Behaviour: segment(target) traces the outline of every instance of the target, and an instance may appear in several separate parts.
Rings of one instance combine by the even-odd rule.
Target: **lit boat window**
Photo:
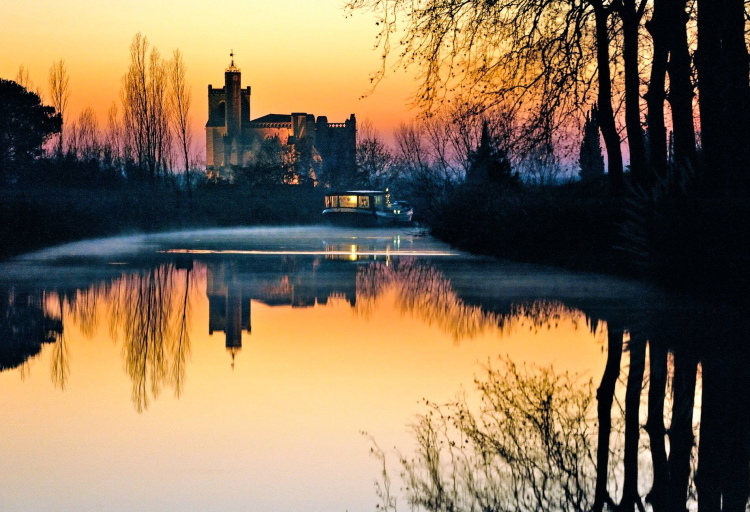
[[[369,204],[369,196],[359,196],[358,201],[359,199],[359,202],[358,207],[364,209],[369,209],[370,205]]]
[[[339,196],[339,206],[347,208],[357,208],[357,195],[348,195],[346,196]]]

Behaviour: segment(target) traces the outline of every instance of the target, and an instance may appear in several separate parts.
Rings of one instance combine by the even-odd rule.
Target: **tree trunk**
[[[663,512],[667,506],[667,494],[669,479],[665,441],[664,406],[667,378],[667,349],[664,343],[649,341],[650,369],[650,380],[648,400],[648,416],[647,423],[645,428],[649,436],[653,463],[653,483],[652,488],[647,498],[651,504],[654,512]]]
[[[639,28],[641,13],[636,9],[635,0],[623,0],[620,10],[623,28],[623,50],[625,97],[625,114],[626,128],[630,153],[630,162],[631,182],[637,187],[647,187],[649,182],[647,172],[644,138],[641,124],[640,105],[639,46]]]
[[[668,25],[666,0],[653,0],[653,16],[645,25],[651,35],[653,44],[653,53],[649,86],[646,95],[648,118],[648,172],[644,180],[644,186],[653,186],[653,176],[662,178],[666,175],[667,157],[667,149],[666,130],[664,118],[664,105],[666,97],[666,77],[669,53]]]
[[[679,172],[689,171],[695,169],[696,157],[695,133],[693,111],[693,100],[694,94],[692,82],[691,56],[689,50],[686,26],[689,17],[686,11],[686,0],[669,0],[669,12],[667,18],[669,25],[669,47],[670,54],[668,66],[670,89],[668,98],[671,108],[674,139],[674,163]]]
[[[609,45],[609,35],[607,25],[608,18],[611,11],[603,6],[602,0],[590,0],[595,15],[598,79],[598,121],[607,152],[608,174],[610,189],[616,196],[621,194],[624,186],[622,153],[620,143],[620,138],[616,128],[612,103]]]
[[[748,78],[748,55],[745,43],[744,0],[698,0],[698,48],[695,60],[699,78],[700,99],[701,136],[705,164],[703,171],[704,183],[717,194],[727,196],[744,196],[748,190],[748,142],[750,138],[750,117],[749,104],[750,88]]]
[[[598,405],[597,409],[599,429],[598,436],[595,498],[593,512],[601,512],[605,501],[609,501],[607,490],[609,451],[609,440],[611,432],[611,412],[616,384],[619,377],[623,343],[623,330],[610,325],[608,332],[608,344],[607,361],[600,385],[596,393]]]

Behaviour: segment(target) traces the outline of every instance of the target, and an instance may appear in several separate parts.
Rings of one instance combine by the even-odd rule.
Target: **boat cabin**
[[[349,191],[330,193],[325,196],[325,208],[323,212],[323,217],[331,221],[357,225],[391,225],[410,222],[412,214],[411,207],[407,211],[397,204],[391,202],[390,191],[364,190]]]
[[[391,207],[390,198],[390,193],[387,191],[375,191],[364,190],[360,191],[349,191],[332,193],[325,196],[325,206],[324,215],[328,209],[338,212],[344,212],[348,211],[354,213],[357,209],[363,212],[372,213],[378,211],[385,212]]]

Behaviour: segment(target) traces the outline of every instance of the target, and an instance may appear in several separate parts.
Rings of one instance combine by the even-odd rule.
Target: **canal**
[[[664,293],[640,282],[471,256],[409,229],[357,230],[327,227],[206,230],[94,240],[49,249],[0,264],[0,509],[9,511],[148,510],[350,511],[395,510],[531,510],[672,509],[746,510],[750,454],[750,408],[747,317],[730,309]]]

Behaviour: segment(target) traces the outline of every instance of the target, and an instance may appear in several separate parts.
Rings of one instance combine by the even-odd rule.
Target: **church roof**
[[[291,115],[287,114],[269,114],[250,121],[253,123],[291,123]]]

